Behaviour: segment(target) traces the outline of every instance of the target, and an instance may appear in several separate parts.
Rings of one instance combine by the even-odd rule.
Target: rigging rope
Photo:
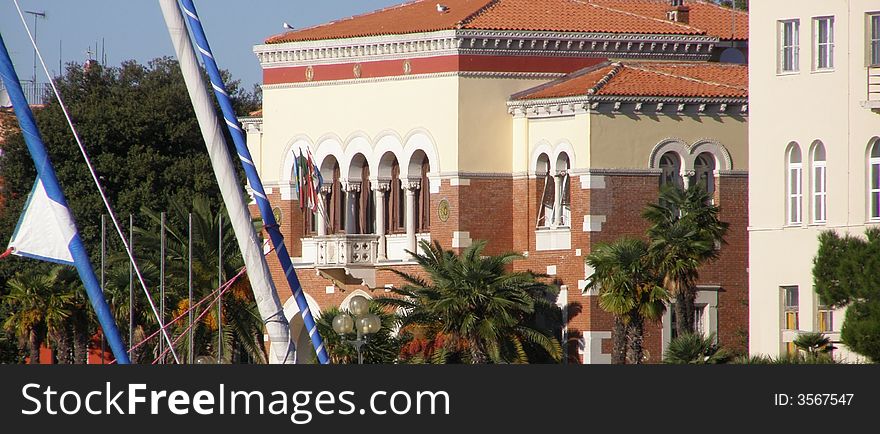
[[[100,194],[106,208],[124,246],[152,310],[156,318],[166,342],[171,346],[172,341],[165,328],[153,299],[150,294],[144,279],[134,257],[133,252],[125,237],[117,218],[101,185],[97,174],[77,131],[67,108],[45,63],[41,53],[29,28],[18,0],[13,0],[19,15],[42,67],[48,78],[49,83],[56,97],[68,123],[85,161],[94,182]],[[180,364],[180,360],[172,347],[171,351],[176,363]]]

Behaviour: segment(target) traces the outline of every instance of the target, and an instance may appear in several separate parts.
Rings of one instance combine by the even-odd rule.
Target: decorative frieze
[[[543,56],[632,58],[678,60],[708,60],[719,40],[715,37],[692,35],[612,34],[608,33],[477,30],[460,29],[404,35],[394,35],[256,45],[254,51],[263,68],[267,68],[405,59],[446,55],[514,55]]]

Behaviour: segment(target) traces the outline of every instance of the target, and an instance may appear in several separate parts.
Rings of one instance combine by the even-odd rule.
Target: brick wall
[[[469,185],[452,186],[449,179],[442,180],[439,193],[431,194],[431,237],[450,249],[454,231],[468,231],[472,240],[488,239],[487,253],[496,254],[505,251],[515,251],[528,255],[525,259],[514,263],[513,269],[546,273],[549,266],[555,266],[557,272],[549,278],[555,283],[568,286],[569,322],[569,354],[572,362],[578,362],[578,340],[584,331],[612,331],[613,317],[598,307],[597,297],[582,295],[577,282],[585,278],[584,258],[597,243],[610,242],[622,236],[643,237],[648,225],[641,216],[645,204],[656,201],[659,190],[658,175],[650,173],[604,175],[605,188],[582,189],[579,176],[573,176],[571,182],[572,224],[570,250],[536,251],[535,224],[543,187],[543,179],[469,179]],[[745,350],[748,315],[747,296],[747,178],[743,176],[724,176],[717,180],[716,200],[721,209],[721,219],[731,224],[726,244],[722,249],[719,259],[702,270],[699,284],[720,286],[718,313],[719,339],[727,348]],[[344,285],[328,295],[325,288],[334,284],[311,269],[299,269],[298,275],[306,291],[323,308],[338,306],[353,290],[362,289],[382,297],[385,284],[402,285],[402,279],[388,270],[377,270],[375,290],[356,285]],[[273,206],[280,206],[284,215],[282,229],[293,256],[299,256],[302,218],[296,201],[280,201],[280,195],[276,192],[270,195]],[[661,342],[662,328],[659,322],[646,326],[645,347],[652,363],[662,359]],[[270,255],[268,262],[283,302],[291,295],[275,256]],[[585,215],[605,216],[605,221],[598,232],[584,232]],[[445,198],[450,204],[449,219],[443,223],[437,216],[439,202]],[[412,274],[420,271],[416,266],[409,265],[396,268]],[[610,341],[602,343],[603,348],[610,351]]]

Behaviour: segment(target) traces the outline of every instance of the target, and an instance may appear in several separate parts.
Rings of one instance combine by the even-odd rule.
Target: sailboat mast
[[[183,17],[176,0],[159,0],[163,14],[195,111],[222,196],[243,258],[259,312],[266,326],[272,352],[276,356],[270,363],[295,363],[294,347],[290,339],[289,323],[284,315],[283,308],[273,282],[259,241],[253,228],[250,214],[241,192],[241,188],[209,95],[206,90],[197,58]]]
[[[297,304],[306,329],[310,337],[320,363],[324,364],[329,363],[329,358],[297,276],[269,201],[245,140],[226,88],[206,36],[194,4],[192,0],[182,0],[182,5],[209,77],[217,99],[223,112],[225,123],[232,137],[239,158],[242,162],[247,179],[262,217],[264,225],[273,245],[282,270],[287,278],[290,289]]]

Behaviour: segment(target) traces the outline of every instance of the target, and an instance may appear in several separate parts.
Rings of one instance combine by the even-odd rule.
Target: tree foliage
[[[649,241],[649,254],[652,259],[652,267],[662,278],[664,287],[675,300],[676,327],[678,335],[693,333],[696,292],[696,283],[699,277],[699,271],[702,266],[718,258],[729,224],[719,219],[719,208],[712,203],[712,199],[701,183],[694,183],[685,190],[672,185],[663,186],[658,203],[648,204],[642,215],[650,224],[647,234]]]
[[[822,303],[835,308],[847,307],[847,311],[841,331],[841,339],[850,349],[867,357],[875,362],[880,362],[880,228],[870,228],[866,230],[864,238],[851,235],[842,236],[832,231],[825,231],[818,236],[819,248],[815,257],[813,270],[814,286]]]
[[[639,364],[643,361],[643,339],[645,322],[658,321],[666,310],[667,293],[661,286],[662,281],[652,269],[647,244],[644,240],[623,237],[610,244],[598,244],[586,258],[587,263],[595,271],[589,278],[588,288],[597,288],[599,292],[599,307],[614,315],[616,323],[613,338],[612,362],[618,364],[624,363]]]
[[[422,253],[413,255],[428,278],[392,270],[407,282],[404,287],[391,289],[394,296],[378,299],[379,303],[401,312],[401,329],[414,337],[403,355],[404,362],[435,363],[516,363],[557,362],[561,359],[561,346],[555,332],[561,321],[561,312],[551,300],[556,294],[552,287],[538,280],[538,276],[529,272],[512,272],[507,268],[511,262],[521,257],[517,254],[509,253],[493,256],[483,256],[485,241],[476,241],[459,255],[452,251],[445,251],[436,241],[432,244],[422,241],[420,245]]]
[[[176,200],[187,203],[197,196],[204,197],[211,209],[219,209],[221,201],[211,165],[177,62],[169,58],[158,58],[146,64],[128,61],[117,67],[69,64],[64,75],[55,79],[111,204],[123,221],[128,214],[136,214],[136,223],[146,232],[158,232],[158,222],[138,214],[142,209],[168,210]],[[34,110],[36,121],[85,244],[97,268],[100,252],[100,218],[106,211],[58,103],[52,95],[44,107]],[[0,214],[0,238],[9,239],[36,177],[36,171],[20,132],[14,132],[6,138],[0,163],[0,176],[4,180],[6,205]],[[6,281],[35,266],[34,261],[11,257],[0,261],[0,297],[8,292]],[[249,112],[259,105],[258,97],[241,89],[239,83],[225,75],[234,106],[238,112]],[[125,303],[120,299],[111,307],[117,311],[125,311],[125,320],[119,323],[127,328],[127,296],[128,274],[126,265],[108,272],[111,278],[119,280],[117,287],[124,288]],[[124,250],[108,221],[108,252],[118,254]],[[84,300],[79,282],[75,279],[66,283]],[[186,224],[174,213],[169,224],[180,227]],[[155,273],[146,262],[143,267],[146,272]],[[11,355],[5,361],[15,361],[11,353],[2,352]]]

